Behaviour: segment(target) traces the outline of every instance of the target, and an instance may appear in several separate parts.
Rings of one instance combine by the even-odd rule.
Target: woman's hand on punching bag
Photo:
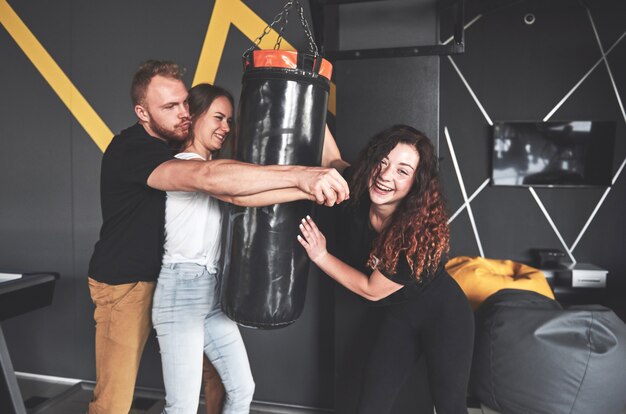
[[[326,248],[326,239],[309,215],[308,217],[304,218],[299,226],[302,236],[298,235],[297,238],[305,249],[310,259],[315,263],[316,263],[329,253]]]
[[[316,167],[307,167],[303,174],[298,178],[298,188],[315,197],[316,202],[330,207],[343,201],[349,198],[349,188],[347,183],[343,177],[334,168]]]

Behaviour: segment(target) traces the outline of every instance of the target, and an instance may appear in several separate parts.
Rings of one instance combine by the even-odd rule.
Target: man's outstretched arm
[[[216,196],[246,196],[268,191],[287,188],[297,188],[315,199],[317,203],[331,206],[348,198],[349,194],[348,185],[338,172],[331,168],[278,165],[264,166],[245,163],[233,160],[198,161],[190,160],[170,160],[157,167],[148,178],[148,185],[153,188],[165,191],[201,191]]]

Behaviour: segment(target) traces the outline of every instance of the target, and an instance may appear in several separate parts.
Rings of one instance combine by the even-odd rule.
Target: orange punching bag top
[[[254,67],[279,68],[298,69],[297,60],[298,52],[294,51],[278,50],[270,49],[268,50],[256,50],[252,52],[253,56],[253,61]],[[330,80],[332,73],[332,64],[327,60],[320,57],[317,58],[322,59],[319,71],[319,74]]]

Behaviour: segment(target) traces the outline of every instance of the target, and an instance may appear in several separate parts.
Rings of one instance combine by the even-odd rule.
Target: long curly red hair
[[[367,265],[373,269],[377,268],[394,275],[401,252],[405,254],[414,276],[418,280],[425,274],[433,273],[449,249],[449,227],[445,203],[437,170],[437,160],[434,148],[429,138],[414,128],[404,125],[395,125],[374,136],[362,151],[355,169],[351,185],[352,200],[356,202],[368,192],[370,183],[376,181],[381,170],[381,162],[398,143],[404,143],[413,146],[420,155],[414,182],[409,192],[402,200],[384,228],[375,240]]]

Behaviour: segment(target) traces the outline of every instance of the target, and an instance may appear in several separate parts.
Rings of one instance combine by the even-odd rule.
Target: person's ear
[[[150,117],[148,112],[146,108],[140,104],[136,104],[134,108],[136,115],[140,121],[145,122],[147,122],[146,123],[150,121]]]

